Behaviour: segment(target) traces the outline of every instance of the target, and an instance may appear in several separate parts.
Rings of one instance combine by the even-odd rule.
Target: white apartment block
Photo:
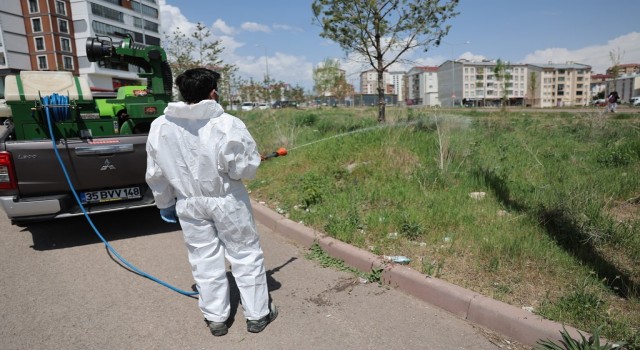
[[[588,105],[590,98],[590,82],[591,66],[571,62],[564,64],[513,64],[505,61],[507,78],[499,79],[496,75],[496,61],[473,62],[465,60],[449,61],[445,62],[438,67],[438,94],[443,106],[450,107],[465,105],[470,106],[500,106],[504,97],[508,105],[531,105],[535,107],[580,106]],[[534,85],[529,84],[532,71],[535,75],[536,81]]]
[[[0,94],[4,93],[4,76],[17,73],[21,70],[31,70],[31,65],[27,35],[20,1],[18,0],[2,0],[2,6],[0,6]]]
[[[392,94],[396,94],[398,102],[404,101],[405,97],[404,90],[405,92],[405,78],[406,72],[402,71],[394,71],[389,73],[389,83],[392,87]]]
[[[507,66],[505,72],[509,79],[498,79],[495,74],[496,61],[473,62],[465,60],[452,61],[450,60],[445,62],[438,67],[439,96],[443,106],[449,107],[465,105],[470,106],[498,106],[506,95],[508,105],[523,105],[526,96],[527,78],[527,72],[526,65],[505,63]]]
[[[160,45],[161,41],[160,26],[160,14],[158,0],[71,0],[72,13],[75,30],[75,39],[78,52],[79,75],[86,77],[91,87],[96,90],[112,91],[123,85],[147,83],[138,77],[138,68],[131,65],[116,66],[95,62],[89,62],[86,53],[86,40],[97,35],[110,37],[115,41],[120,41],[116,33],[130,33],[137,44]]]
[[[535,90],[532,97],[531,104],[536,107],[588,106],[591,99],[591,66],[570,62],[564,64],[556,64],[552,63],[544,64],[527,64],[529,71],[535,73],[536,79]]]
[[[377,88],[378,84],[378,75],[375,70],[371,69],[360,73],[360,92],[363,94],[377,94],[378,92]],[[383,87],[385,91],[385,94],[394,94],[394,88],[393,81],[391,73],[387,72],[383,72]]]
[[[406,101],[407,105],[440,106],[440,100],[438,96],[438,67],[424,66],[412,67],[406,75],[407,87],[407,94]]]

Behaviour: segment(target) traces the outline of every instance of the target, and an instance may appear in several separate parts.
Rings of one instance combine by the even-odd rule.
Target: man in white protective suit
[[[170,102],[162,115],[152,122],[146,147],[147,153],[146,180],[151,189],[163,220],[174,223],[179,219],[199,296],[199,305],[207,325],[214,336],[227,335],[230,312],[230,293],[225,267],[225,258],[231,263],[231,270],[240,293],[243,310],[249,332],[258,333],[277,317],[278,310],[269,300],[264,260],[248,194],[242,180],[254,178],[261,159],[254,140],[241,120],[225,112],[217,100],[217,84],[220,74],[204,68],[194,68],[186,71],[178,76],[175,82],[184,102]]]

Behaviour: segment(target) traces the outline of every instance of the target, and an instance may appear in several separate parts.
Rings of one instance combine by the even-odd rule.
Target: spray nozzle
[[[261,156],[261,159],[262,161],[281,156],[283,156],[287,155],[287,150],[284,148],[282,147],[275,151],[270,154],[265,156]]]

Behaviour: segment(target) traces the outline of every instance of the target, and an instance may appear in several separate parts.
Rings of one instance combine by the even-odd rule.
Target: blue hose
[[[51,105],[59,106],[64,104],[68,104],[68,97],[55,94],[48,96],[42,97],[42,103],[44,107],[51,139],[56,157],[60,164],[68,184],[75,199],[82,211],[85,217],[95,233],[99,237],[110,252],[129,268],[137,274],[141,276],[149,279],[174,291],[187,296],[191,296],[198,295],[198,292],[190,292],[179,289],[141,270],[136,267],[123,258],[119,254],[100,233],[94,224],[83,205],[74,187],[57,148],[52,126],[50,113]],[[69,113],[69,108],[53,107],[54,120],[58,121],[67,120]]]

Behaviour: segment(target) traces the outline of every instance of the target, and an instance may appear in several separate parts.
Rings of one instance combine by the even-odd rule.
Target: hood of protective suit
[[[204,100],[196,104],[187,104],[184,102],[169,103],[164,112],[166,116],[183,119],[209,119],[218,117],[224,113],[223,108],[215,100]]]

